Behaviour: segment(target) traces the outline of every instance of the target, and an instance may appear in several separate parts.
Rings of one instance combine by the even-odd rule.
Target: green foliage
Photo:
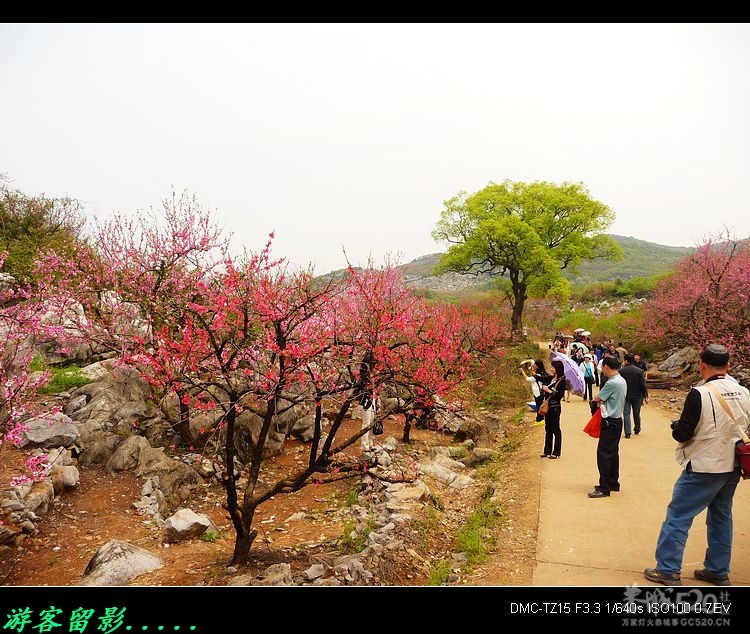
[[[601,316],[597,316],[585,311],[574,311],[564,314],[555,321],[554,328],[567,334],[571,334],[576,327],[583,327],[592,333],[591,338],[593,342],[598,342],[608,339],[616,343],[621,341],[629,351],[637,352],[647,359],[652,357],[655,351],[643,328],[642,307],[638,305],[627,312]]]
[[[618,244],[602,232],[614,221],[614,214],[606,205],[591,198],[583,184],[537,182],[529,183],[506,181],[500,184],[493,183],[472,195],[462,192],[444,203],[445,207],[433,233],[434,239],[451,245],[435,269],[436,273],[450,271],[463,272],[482,271],[495,276],[506,275],[498,284],[514,307],[511,323],[514,333],[520,330],[524,304],[530,295],[567,297],[568,284],[561,274],[563,267],[575,274],[580,264],[592,258],[616,259],[621,257],[621,250]]]
[[[583,288],[577,287],[574,293],[575,298],[581,301],[619,300],[648,297],[652,294],[659,281],[672,274],[668,272],[646,277],[635,277],[625,280],[619,277],[612,281],[594,283]]]
[[[350,507],[358,503],[358,496],[360,491],[360,487],[354,487],[348,491],[344,502],[345,506]]]
[[[450,563],[445,560],[441,560],[431,569],[428,581],[428,586],[440,586],[447,582],[450,572]]]
[[[357,531],[356,523],[352,520],[345,521],[342,528],[342,536],[338,542],[339,549],[345,554],[354,554],[360,552],[365,548],[369,533],[376,529],[376,524],[374,515],[370,512],[365,526],[362,532]]]
[[[78,201],[68,198],[51,199],[44,196],[29,196],[17,190],[12,189],[0,178],[0,252],[7,251],[9,255],[3,269],[14,276],[19,283],[34,282],[34,266],[36,258],[45,251],[52,250],[64,255],[73,255],[73,246],[79,237],[84,221],[81,205]]]
[[[206,542],[210,542],[212,543],[216,541],[221,538],[221,533],[208,529],[204,533],[200,535],[200,540]]]
[[[500,509],[485,498],[469,517],[466,524],[458,531],[456,538],[459,551],[467,553],[467,566],[470,568],[485,561],[488,553],[488,547],[494,546],[494,539],[492,531],[497,517],[501,515]]]
[[[37,355],[29,366],[30,371],[35,372],[47,371],[50,372],[51,377],[48,383],[39,389],[39,394],[49,395],[56,394],[80,387],[93,381],[89,376],[85,374],[79,366],[75,365],[70,365],[62,367],[48,365]]]

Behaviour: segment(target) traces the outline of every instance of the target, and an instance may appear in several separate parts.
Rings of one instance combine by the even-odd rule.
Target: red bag
[[[583,429],[584,432],[595,438],[600,438],[600,433],[602,420],[601,407],[598,407],[586,425]]]
[[[742,442],[738,442],[736,446],[736,454],[740,467],[743,480],[750,478],[750,444],[746,444]]]

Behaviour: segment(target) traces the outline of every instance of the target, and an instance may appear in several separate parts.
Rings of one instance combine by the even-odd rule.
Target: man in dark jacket
[[[624,420],[624,430],[625,438],[631,438],[631,409],[632,411],[634,425],[632,430],[637,436],[641,430],[641,405],[649,401],[645,377],[643,370],[636,365],[634,355],[627,353],[624,357],[624,364],[620,370],[621,376],[625,379],[627,386],[626,396],[623,414]]]

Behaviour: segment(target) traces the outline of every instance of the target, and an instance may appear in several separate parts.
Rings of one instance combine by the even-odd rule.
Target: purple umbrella
[[[551,359],[563,362],[565,378],[567,379],[569,387],[573,393],[579,396],[583,396],[585,392],[585,381],[583,372],[578,364],[574,360],[567,356],[556,352],[552,352]]]

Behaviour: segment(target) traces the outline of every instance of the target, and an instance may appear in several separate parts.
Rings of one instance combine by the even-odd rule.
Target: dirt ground
[[[165,567],[133,580],[130,585],[184,586],[189,585],[225,585],[235,575],[260,572],[272,563],[288,562],[296,573],[335,551],[344,529],[334,511],[345,506],[357,481],[345,480],[332,484],[307,486],[295,493],[279,495],[259,507],[253,526],[260,530],[253,547],[253,560],[246,566],[228,567],[234,544],[234,534],[228,513],[223,509],[224,491],[218,484],[205,484],[201,494],[194,495],[186,506],[196,512],[208,515],[221,531],[221,537],[212,541],[194,539],[174,544],[162,543],[162,532],[148,516],[140,515],[132,504],[139,499],[143,482],[131,472],[108,473],[102,466],[81,468],[79,485],[57,497],[52,508],[38,526],[39,532],[14,548],[0,549],[0,586],[74,585],[81,581],[83,572],[98,548],[110,539],[126,539],[164,559]],[[503,468],[504,473],[498,478],[509,515],[502,520],[493,562],[460,577],[460,583],[471,585],[528,584],[533,567],[537,490],[526,481],[537,476],[529,468],[533,461],[517,471],[514,457]],[[412,559],[407,566],[394,566],[387,578],[376,580],[382,585],[428,585],[427,567],[452,554],[455,532],[474,507],[473,501],[436,490],[437,482],[429,483],[442,502],[441,531],[422,531],[414,544],[407,545],[429,564],[416,568]],[[411,442],[398,448],[417,458],[434,445],[450,445],[453,437],[438,432],[411,427]],[[269,480],[306,455],[306,446],[292,439],[283,454],[267,462]],[[22,473],[23,452],[6,448],[0,450],[0,482],[8,482],[12,476]],[[403,420],[394,418],[385,422],[385,434],[401,439]],[[305,514],[304,520],[285,521],[300,510]],[[521,437],[532,416],[515,430]],[[522,443],[518,452],[526,451]]]

